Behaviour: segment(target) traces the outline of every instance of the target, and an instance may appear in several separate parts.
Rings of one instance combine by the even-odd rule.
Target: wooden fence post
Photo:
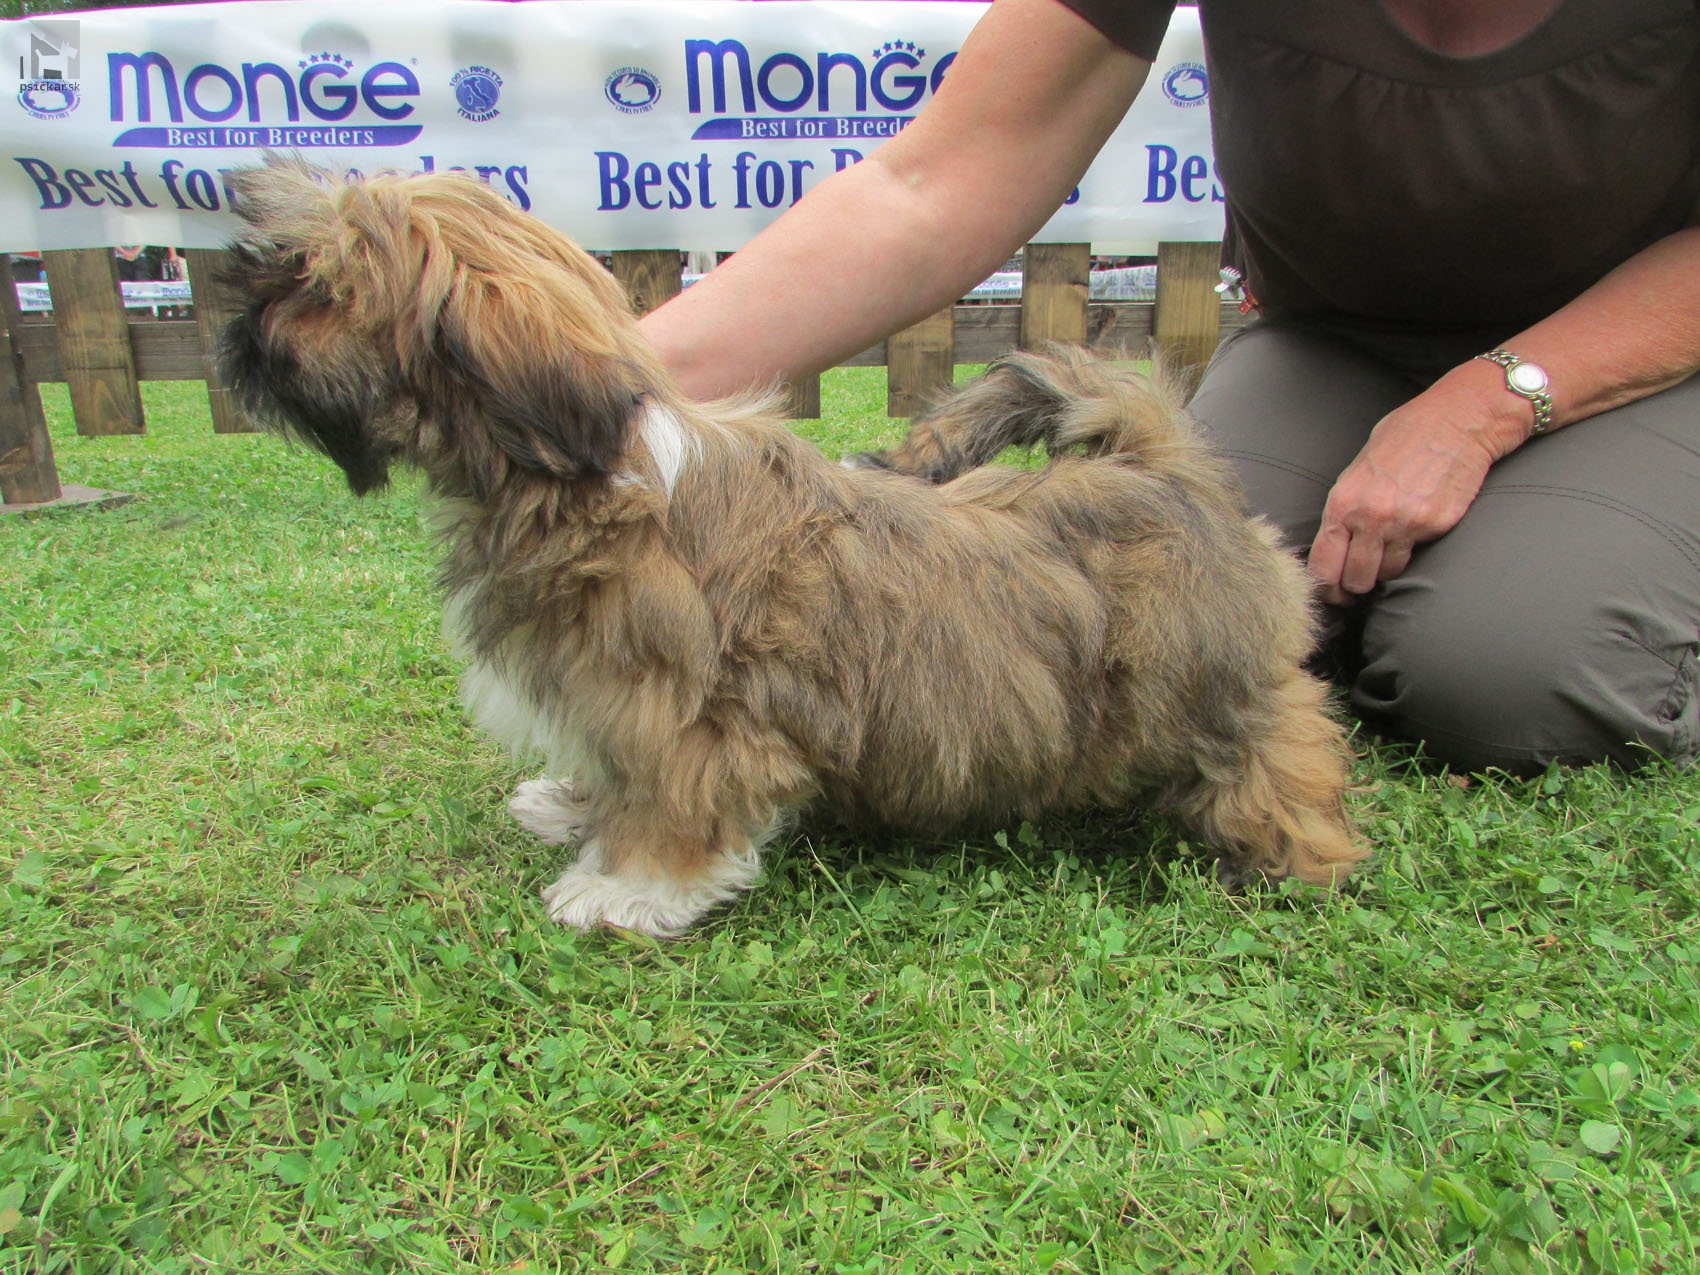
[[[15,345],[20,312],[8,254],[0,253],[0,267],[6,272],[0,280],[0,325],[5,330],[0,345],[0,504],[19,505],[58,501],[62,493],[37,385],[25,379],[23,360]]]
[[[258,431],[259,425],[240,409],[231,391],[219,375],[217,360],[218,345],[225,325],[241,311],[242,299],[222,282],[221,273],[227,253],[222,249],[184,249],[183,256],[191,285],[194,317],[214,431],[219,434],[253,433]]]
[[[1024,251],[1019,348],[1032,349],[1050,342],[1079,344],[1086,342],[1088,330],[1087,316],[1091,251],[1089,243],[1066,244],[1028,244]]]
[[[1183,373],[1183,381],[1196,378],[1214,353],[1220,336],[1221,297],[1214,289],[1220,278],[1220,244],[1215,242],[1165,242],[1159,244],[1153,335],[1158,350],[1170,370]]]
[[[88,436],[142,433],[145,427],[134,358],[113,254],[109,248],[46,251],[43,255],[51,290],[64,376],[68,385],[78,433]]]
[[[951,386],[954,379],[955,352],[954,335],[954,307],[950,306],[889,338],[887,349],[887,415],[893,417],[912,417],[918,415],[939,392]]]
[[[820,380],[819,375],[786,380],[783,385],[788,392],[787,416],[792,419],[818,419],[821,415]]]
[[[610,253],[613,274],[625,291],[637,315],[641,317],[678,294],[682,287],[682,273],[679,251],[674,249],[623,250]]]

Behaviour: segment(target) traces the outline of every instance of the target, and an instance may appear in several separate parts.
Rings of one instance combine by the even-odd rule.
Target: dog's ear
[[[365,494],[383,487],[399,446],[376,422],[399,407],[382,368],[375,365],[368,344],[349,338],[347,326],[357,308],[349,297],[370,298],[375,291],[367,278],[346,269],[337,206],[338,182],[301,159],[267,153],[262,165],[234,170],[228,176],[234,208],[252,229],[232,244],[218,275],[218,284],[245,303],[220,336],[218,357],[221,374],[247,412],[327,455],[343,470],[354,493]]]
[[[261,164],[229,170],[224,177],[231,198],[231,209],[257,232],[258,240],[276,255],[298,254],[312,245],[334,241],[336,215],[333,176],[325,170],[316,168],[298,155],[288,156],[266,151]]]
[[[330,342],[337,355],[328,366],[304,357],[310,349],[298,349],[278,329],[272,307],[288,307],[300,295],[300,253],[257,237],[233,243],[215,277],[226,293],[243,298],[243,304],[220,332],[215,355],[222,383],[232,391],[246,414],[332,458],[344,472],[353,491],[362,495],[386,485],[392,452],[366,427],[376,402],[374,378],[363,368],[350,368],[355,351],[350,341]]]
[[[237,316],[223,331],[217,352],[222,376],[246,412],[328,457],[342,470],[353,493],[363,496],[386,486],[397,449],[372,423],[383,408],[374,394],[376,383],[363,369],[302,363],[287,345],[266,335],[263,308],[252,305]]]
[[[603,297],[586,294],[563,301],[558,288],[509,273],[480,276],[463,274],[438,317],[437,343],[445,371],[462,385],[460,400],[470,393],[496,446],[517,466],[565,479],[605,476],[616,469],[625,450],[640,401],[647,388],[639,367],[622,356],[621,347],[629,337],[614,326],[625,313],[609,314]],[[603,269],[587,258],[589,269]]]

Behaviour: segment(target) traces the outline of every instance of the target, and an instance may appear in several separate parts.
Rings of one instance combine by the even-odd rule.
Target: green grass
[[[502,799],[523,770],[463,725],[430,582],[432,552],[412,487],[356,503],[326,462],[270,439],[213,437],[198,385],[149,385],[146,439],[76,439],[61,394],[48,393],[63,478],[139,493],[125,508],[0,518],[0,1270],[36,1271],[513,1271],[1126,1272],[1694,1271],[1700,1221],[1700,775],[1660,767],[1631,780],[1602,767],[1522,782],[1449,778],[1395,747],[1363,741],[1356,809],[1379,858],[1362,882],[1336,898],[1298,889],[1232,898],[1163,820],[1112,815],[943,842],[867,841],[811,825],[773,854],[764,886],[678,943],[564,932],[545,921],[536,896],[560,858],[510,824]],[[889,437],[877,370],[833,373],[823,393],[833,451]]]

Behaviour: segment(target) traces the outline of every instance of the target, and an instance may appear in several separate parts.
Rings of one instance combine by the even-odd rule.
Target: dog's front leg
[[[578,836],[589,814],[589,801],[572,779],[555,779],[544,776],[518,784],[509,803],[509,812],[518,823],[546,844],[555,845],[567,844]]]
[[[593,811],[579,830],[581,848],[577,860],[543,891],[543,900],[552,920],[582,929],[607,925],[660,937],[677,937],[715,906],[751,887],[760,875],[759,850],[778,822],[771,819],[765,828],[728,831],[706,839],[667,827],[655,812],[626,810],[605,817]]]

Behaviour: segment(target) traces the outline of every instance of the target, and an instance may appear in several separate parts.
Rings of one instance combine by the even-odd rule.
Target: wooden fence
[[[9,278],[0,289],[0,315],[6,338],[0,350],[0,507],[12,509],[64,500],[38,392],[41,382],[67,382],[77,431],[84,436],[139,434],[146,429],[138,383],[144,380],[200,380],[206,382],[214,431],[233,434],[254,430],[216,374],[215,353],[218,334],[241,300],[223,293],[216,282],[221,249],[185,251],[194,297],[191,318],[131,317],[124,308],[112,251],[102,248],[43,253],[54,306],[51,318],[24,317]],[[1239,325],[1240,311],[1216,293],[1218,244],[1186,242],[1160,245],[1154,302],[1092,302],[1088,299],[1090,248],[1087,244],[1031,244],[1025,250],[1021,302],[957,304],[849,360],[846,366],[887,366],[889,415],[909,416],[952,379],[955,364],[987,362],[1004,352],[1054,341],[1136,353],[1152,342],[1173,366],[1196,367],[1208,359],[1223,328]],[[673,249],[614,252],[611,267],[640,312],[647,312],[681,290],[680,257]],[[815,378],[791,385],[793,416],[819,416],[819,381]]]

